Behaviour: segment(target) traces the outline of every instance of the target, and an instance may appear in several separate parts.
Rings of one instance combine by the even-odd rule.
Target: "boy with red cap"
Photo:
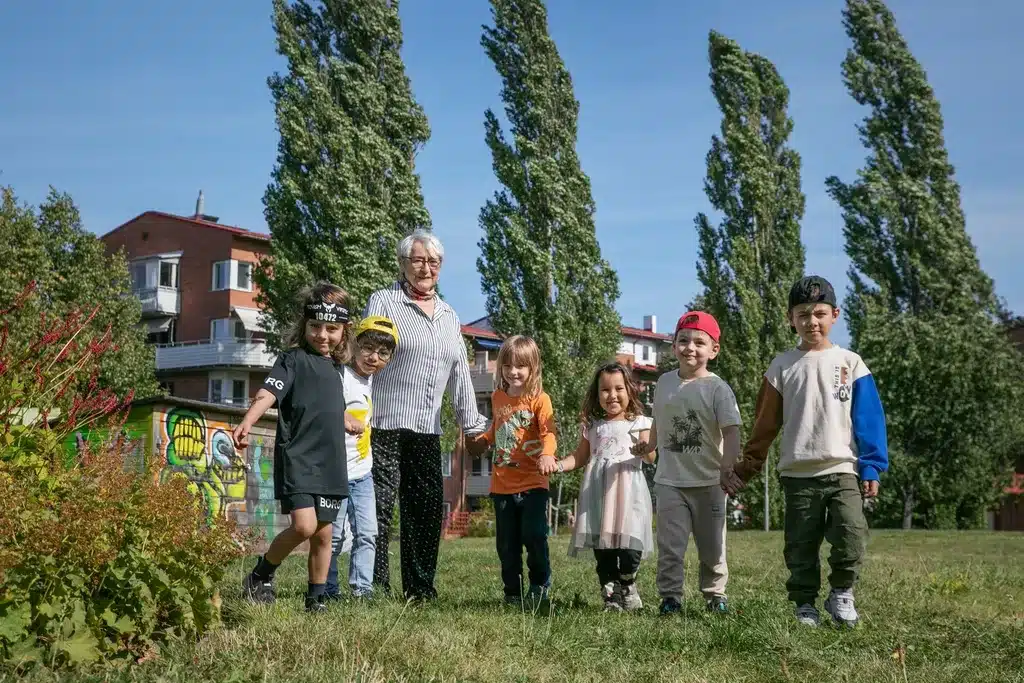
[[[796,348],[778,354],[767,369],[756,401],[754,424],[742,459],[723,480],[723,487],[732,495],[761,469],[772,443],[781,430],[780,456],[777,468],[786,494],[784,559],[791,574],[786,586],[799,623],[817,627],[820,617],[815,605],[821,584],[820,549],[823,539],[830,542],[831,591],[823,606],[837,625],[855,627],[859,618],[854,605],[853,589],[865,554],[868,529],[861,499],[877,496],[879,474],[888,468],[885,416],[873,377],[858,354],[831,343],[828,333],[839,314],[834,288],[824,277],[808,276],[794,284],[789,294],[789,323],[801,339]]]
[[[725,381],[707,369],[707,364],[719,354],[720,327],[713,316],[703,311],[689,311],[678,320],[673,341],[673,351],[679,363],[679,370],[663,374],[657,382],[654,403],[654,423],[650,444],[638,444],[632,451],[640,456],[658,447],[658,456],[655,480],[658,555],[657,586],[662,600],[660,611],[663,616],[680,612],[684,581],[684,559],[689,537],[693,533],[700,563],[700,588],[709,611],[724,613],[728,610],[725,591],[728,574],[726,559],[726,495],[723,489],[723,473],[730,473],[740,451],[740,413],[734,393]]]

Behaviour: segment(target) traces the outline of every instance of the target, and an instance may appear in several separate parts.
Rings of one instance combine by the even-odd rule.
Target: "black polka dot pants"
[[[383,591],[390,593],[390,570],[388,553],[395,500],[399,501],[401,567],[403,592],[407,598],[436,598],[434,582],[443,518],[443,478],[441,468],[440,436],[416,433],[406,430],[375,430],[371,433],[374,483],[376,495],[378,522],[377,550],[374,571],[374,583]]]

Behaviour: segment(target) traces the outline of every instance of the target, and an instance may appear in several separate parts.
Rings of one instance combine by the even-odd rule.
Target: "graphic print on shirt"
[[[672,428],[667,445],[669,450],[676,452],[700,452],[702,445],[703,429],[700,423],[696,410],[688,409],[684,417],[676,416],[672,417]]]
[[[849,381],[849,371],[846,365],[842,365],[836,364],[833,369],[833,398],[842,402],[846,402],[850,400],[852,396],[852,385]]]
[[[518,446],[518,435],[530,427],[534,420],[534,415],[530,410],[520,409],[511,415],[495,432],[493,464],[498,467],[519,467],[518,463],[512,463],[512,453]]]
[[[359,421],[364,426],[364,430],[359,436],[356,442],[356,447],[359,461],[367,458],[370,452],[371,439],[370,441],[371,428],[369,424],[368,417],[372,411],[372,400],[368,394],[366,397],[367,406],[363,407],[353,408],[346,410],[346,413]]]

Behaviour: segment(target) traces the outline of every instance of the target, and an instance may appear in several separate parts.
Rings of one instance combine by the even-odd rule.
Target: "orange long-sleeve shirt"
[[[545,393],[530,397],[523,396],[511,397],[502,390],[496,390],[492,396],[493,421],[491,428],[482,438],[493,447],[491,493],[498,494],[513,494],[537,488],[549,488],[548,476],[541,474],[538,468],[538,459],[544,455],[555,456],[557,446],[554,416],[550,397]]]

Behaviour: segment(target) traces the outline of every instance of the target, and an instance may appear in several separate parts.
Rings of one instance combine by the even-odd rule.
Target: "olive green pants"
[[[786,585],[790,600],[798,605],[814,604],[819,593],[821,582],[820,548],[823,540],[828,539],[831,548],[828,560],[831,570],[829,581],[832,588],[839,589],[852,588],[856,582],[866,548],[868,532],[857,476],[851,474],[835,474],[812,478],[781,477],[786,497],[784,558],[791,575]]]

